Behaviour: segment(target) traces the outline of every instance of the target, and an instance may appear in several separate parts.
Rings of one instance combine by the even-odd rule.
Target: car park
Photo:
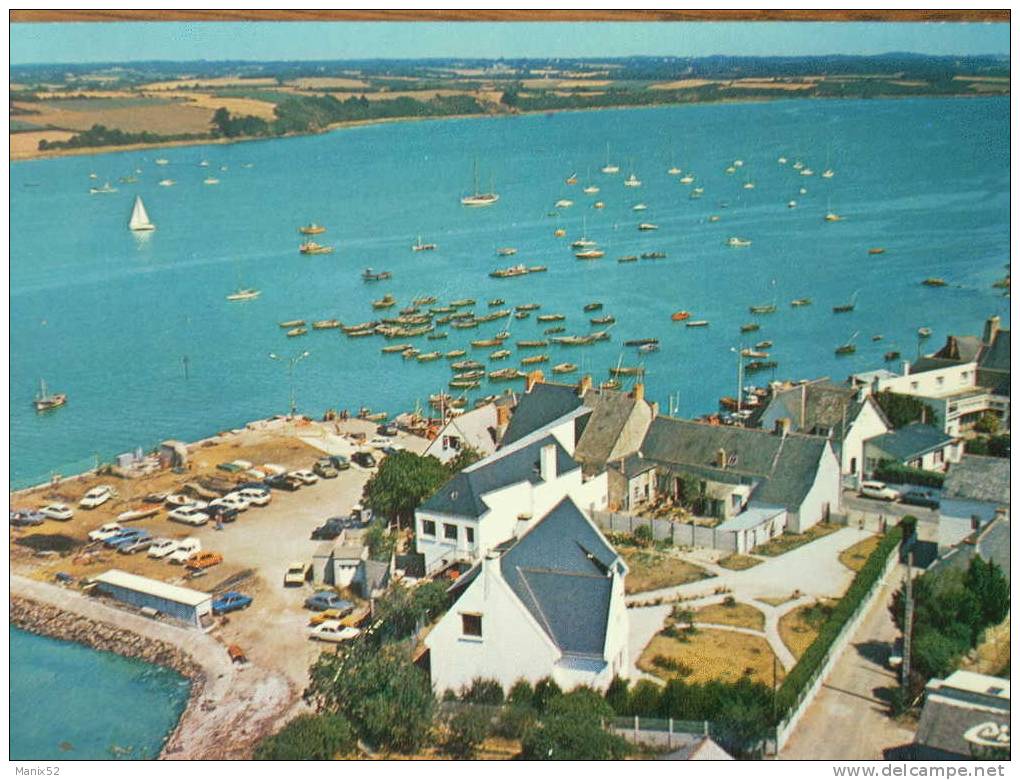
[[[132,554],[149,549],[156,539],[149,532],[145,532],[122,544],[117,547],[118,552],[124,554]]]
[[[52,520],[65,521],[71,520],[73,516],[73,511],[68,505],[60,503],[54,503],[46,506],[39,510],[45,517]]]
[[[167,561],[172,564],[184,564],[194,554],[201,550],[201,544],[200,540],[194,537],[189,537],[178,543],[177,549],[168,555]]]
[[[375,457],[370,452],[358,451],[351,456],[351,460],[360,467],[367,469],[373,468],[377,465]]]
[[[309,576],[311,569],[310,564],[299,562],[292,562],[285,573],[284,580],[284,587],[303,586]]]
[[[333,467],[329,459],[324,458],[317,461],[313,467],[313,472],[318,476],[324,479],[331,479],[339,477],[339,472]]]
[[[223,562],[223,556],[217,552],[207,551],[201,551],[195,553],[189,557],[185,563],[186,567],[191,570],[203,570],[217,565]]]
[[[36,510],[11,510],[9,514],[10,520],[10,525],[17,527],[25,527],[42,525],[47,519],[42,513]]]
[[[234,509],[240,512],[247,510],[251,502],[236,492],[232,492],[220,498],[214,499],[208,506],[221,506]]]
[[[168,518],[173,521],[195,526],[205,525],[209,519],[209,515],[197,508],[190,506],[185,506],[175,509],[168,513]]]
[[[306,485],[312,485],[318,482],[319,479],[317,475],[308,469],[292,471],[289,476],[296,478]]]
[[[180,543],[176,540],[164,538],[154,540],[148,551],[148,557],[156,559],[161,559],[166,557],[178,549]]]
[[[322,623],[311,630],[309,635],[311,639],[335,643],[352,640],[361,634],[361,630],[356,628],[345,626],[338,620],[331,620]]]
[[[931,491],[912,489],[904,492],[899,499],[902,504],[922,507],[932,509],[937,509],[941,506],[938,495]]]
[[[88,538],[93,541],[104,541],[124,531],[124,527],[117,523],[107,523],[88,533]]]
[[[331,608],[314,614],[310,617],[309,624],[315,626],[320,624],[329,620],[341,620],[353,610],[353,604],[349,607],[345,608]]]
[[[282,475],[277,475],[270,477],[266,480],[266,484],[275,490],[283,490],[289,492],[293,492],[299,490],[304,484],[301,480],[286,474]]]
[[[247,609],[253,601],[253,597],[234,591],[229,591],[212,600],[212,610],[213,614],[225,614],[234,611]]]
[[[352,607],[351,603],[332,591],[319,591],[306,599],[304,603],[304,607],[310,610],[319,612],[329,609],[343,609]]]
[[[259,483],[257,487],[250,484],[241,487],[235,491],[236,494],[248,500],[251,506],[259,507],[263,507],[267,505],[271,502],[271,490],[263,484]]]
[[[878,500],[893,501],[900,497],[900,492],[890,487],[885,483],[880,481],[870,480],[861,483],[859,492],[861,496]]]
[[[79,502],[79,507],[83,509],[92,509],[100,506],[112,498],[114,494],[113,488],[107,485],[99,485],[86,492]]]

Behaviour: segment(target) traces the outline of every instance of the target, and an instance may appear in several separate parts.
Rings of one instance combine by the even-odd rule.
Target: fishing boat
[[[624,182],[624,186],[632,188],[636,188],[642,186],[642,182],[638,179],[634,173],[632,172]]]
[[[552,335],[562,333],[565,331],[565,327],[561,326],[553,326],[543,330],[543,335]]]
[[[527,375],[518,369],[511,367],[500,369],[488,373],[488,377],[490,381],[509,381],[523,378]]]
[[[89,189],[90,194],[112,194],[119,191],[111,185],[110,182],[105,182],[102,186],[98,187],[93,187]]]
[[[545,347],[549,345],[549,340],[520,340],[516,342],[516,346],[520,349]]]
[[[463,357],[467,352],[463,349],[458,348],[449,351],[445,353],[444,357],[451,360]]]
[[[885,248],[881,247],[874,247],[868,249],[868,255],[880,255],[885,253]]]
[[[667,256],[665,252],[657,251],[652,251],[648,252],[645,252],[640,255],[641,259],[665,259]]]
[[[312,322],[312,328],[315,330],[338,329],[342,323],[338,320],[334,319],[327,319],[325,320],[320,320]]]
[[[594,302],[586,304],[583,308],[583,311],[587,313],[600,310],[603,308],[603,303],[599,302]]]
[[[811,304],[811,298],[799,298],[793,300],[790,305],[793,307],[801,307],[806,306]]]
[[[286,336],[290,338],[306,335],[308,331],[306,327],[296,327],[286,332]]]
[[[174,186],[176,184],[175,180],[167,178],[169,179],[164,179],[159,181],[158,184],[159,186],[168,187]]]
[[[461,205],[469,207],[486,207],[491,206],[499,200],[499,196],[496,192],[481,193],[478,182],[478,165],[476,159],[474,169],[474,193],[460,199]]]
[[[459,380],[476,380],[484,377],[486,373],[484,369],[475,369],[455,374],[453,378]]]
[[[537,316],[537,321],[542,322],[552,322],[563,321],[566,319],[566,315],[557,313],[552,314],[542,314]]]
[[[886,352],[883,357],[886,362],[894,361],[899,359],[901,355],[899,351],[892,350]]]
[[[501,339],[493,338],[488,339],[480,339],[471,341],[470,344],[473,348],[490,348],[495,346],[499,346],[503,343]]]
[[[489,355],[489,359],[494,361],[501,360],[505,359],[511,355],[511,351],[506,349],[501,349],[493,352]]]
[[[260,291],[256,289],[245,288],[243,289],[239,289],[232,293],[226,296],[226,300],[236,302],[254,300],[260,296]]]
[[[526,319],[530,317],[530,312],[526,311],[516,311],[513,315],[515,319],[520,320]]]
[[[298,232],[304,235],[318,235],[326,232],[327,228],[318,224],[313,222],[308,225],[302,226],[298,228]]]
[[[552,338],[553,342],[559,345],[566,346],[582,346],[589,345],[595,342],[595,338],[591,335],[585,336],[568,335],[566,336],[560,336]]]
[[[857,350],[855,345],[853,342],[860,331],[855,331],[852,335],[849,340],[835,349],[835,354],[838,356],[852,354]]]
[[[689,319],[691,315],[690,311],[684,310],[678,310],[671,315],[671,319],[674,321],[685,321]]]
[[[456,371],[466,371],[485,368],[484,363],[471,359],[469,360],[461,361],[451,364],[451,368]]]
[[[496,256],[511,256],[516,255],[518,250],[514,247],[502,247],[496,249]]]
[[[129,222],[129,229],[138,232],[155,231],[155,226],[150,220],[140,196],[136,196]]]
[[[575,204],[573,201],[568,199],[561,199],[554,204],[555,208],[568,208]]]
[[[745,239],[738,237],[734,236],[727,239],[727,245],[731,247],[739,248],[748,247],[752,244],[751,240]]]
[[[389,308],[395,305],[396,300],[392,294],[386,294],[383,298],[372,301],[371,306],[376,309],[380,309]]]
[[[49,393],[44,380],[40,380],[40,389],[33,401],[33,406],[37,412],[42,412],[54,409],[65,405],[67,401],[67,395],[63,393]]]
[[[515,306],[515,310],[520,311],[531,311],[539,309],[541,306],[541,304],[535,303],[529,303],[525,304],[522,304]]]
[[[412,245],[411,249],[416,252],[427,251],[432,251],[436,249],[437,245],[433,243],[427,243],[422,241],[422,237],[419,235],[416,242]]]
[[[607,143],[606,148],[606,163],[601,169],[602,174],[615,174],[619,172],[619,166],[614,164],[610,163],[609,154],[609,146]]]
[[[415,359],[420,353],[420,349],[412,347],[405,350],[401,353],[402,357],[407,360]]]
[[[932,334],[932,329],[928,327],[921,327],[917,329],[918,338],[923,339],[929,338]]]
[[[658,225],[651,223],[641,223],[637,226],[639,231],[654,231],[659,229]]]
[[[412,348],[413,345],[406,343],[401,343],[399,344],[388,345],[381,348],[381,352],[386,354],[399,353]]]
[[[497,269],[490,272],[489,276],[493,278],[509,278],[526,275],[530,272],[522,263],[518,265],[502,269]]]
[[[572,363],[561,363],[553,366],[551,370],[555,374],[563,374],[572,373],[577,370],[577,365]]]
[[[428,296],[420,296],[413,299],[412,304],[415,306],[425,306],[435,304],[438,299],[434,296],[430,295]]]
[[[453,379],[447,385],[452,389],[475,389],[480,386],[480,382],[477,380],[465,380]]]
[[[610,367],[609,372],[611,376],[639,376],[644,374],[644,368],[640,367],[620,366]]]
[[[432,351],[432,352],[417,354],[416,359],[420,362],[428,362],[437,360],[443,355],[438,351]]]
[[[529,266],[527,270],[530,273],[540,273],[545,272],[548,270],[547,266],[541,265],[535,265],[533,266]]]
[[[610,315],[603,316],[597,317],[589,319],[592,325],[603,325],[612,324],[616,322],[615,316]]]
[[[754,332],[760,330],[760,323],[745,323],[740,326],[740,333]]]
[[[617,263],[629,263],[636,262],[639,258],[635,255],[631,255],[627,256],[622,256],[617,259]]]
[[[765,350],[773,347],[773,342],[770,340],[765,340],[758,342],[754,345],[755,349]]]
[[[476,300],[472,298],[466,298],[464,299],[459,299],[451,301],[449,305],[455,308],[461,308],[469,306],[472,306],[476,304]]]
[[[744,371],[748,373],[754,373],[766,370],[775,369],[778,365],[777,361],[751,361],[744,366]]]
[[[749,348],[745,348],[739,351],[742,357],[746,357],[763,359],[769,357],[769,353],[766,351]]]
[[[370,268],[366,268],[362,274],[362,280],[366,282],[387,280],[392,278],[392,274],[387,271],[375,272]]]
[[[660,348],[658,343],[651,343],[649,344],[645,344],[638,347],[639,352],[646,353],[657,352]]]
[[[607,390],[619,390],[622,386],[620,381],[616,379],[611,379],[606,381],[605,381],[600,384],[600,389]]]
[[[647,205],[643,203],[638,203],[632,207],[632,211],[643,211],[648,209]]]
[[[942,278],[938,277],[930,277],[923,280],[922,283],[923,285],[931,287],[943,287],[947,285],[946,281]]]
[[[657,345],[659,342],[659,338],[650,337],[646,338],[641,338],[624,341],[624,346],[633,347],[639,347],[653,344]]]
[[[579,260],[593,260],[602,258],[606,253],[600,249],[587,249],[579,252],[575,252],[575,257]]]
[[[578,181],[576,173],[571,173],[565,180],[566,185],[575,185]]]
[[[547,362],[549,359],[549,354],[542,354],[530,356],[521,359],[520,362],[523,365],[530,365]]]
[[[304,326],[307,322],[302,319],[294,319],[296,320],[291,320],[279,322],[279,327],[287,329],[291,328]],[[370,327],[374,325],[374,323],[366,323],[363,327]]]
[[[451,323],[452,327],[456,329],[470,329],[477,328],[479,324],[477,320],[471,319],[466,320],[462,320],[456,321]]]
[[[851,297],[850,301],[844,304],[833,306],[833,313],[847,313],[854,310],[856,303],[856,297],[859,291],[855,291]]]
[[[299,247],[300,254],[313,255],[331,254],[335,248],[331,246],[321,245],[313,241],[309,241],[302,243]]]
[[[686,323],[686,327],[691,328],[695,328],[706,327],[710,324],[708,320],[688,320]]]
[[[751,314],[768,314],[775,313],[777,306],[774,304],[761,304],[759,305],[753,305],[748,308]]]

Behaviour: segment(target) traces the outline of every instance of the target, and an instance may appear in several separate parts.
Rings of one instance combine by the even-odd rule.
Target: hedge
[[[874,477],[879,480],[901,484],[909,484],[930,487],[941,488],[945,478],[943,473],[909,467],[887,460],[882,460],[874,472]]]
[[[900,542],[902,535],[899,527],[890,528],[855,577],[843,598],[838,603],[819,631],[818,635],[787,676],[777,692],[776,703],[780,718],[784,717],[797,705],[799,696],[812,682],[815,674],[825,662],[832,645],[844,627],[854,615],[872,587],[882,574],[890,555]]]

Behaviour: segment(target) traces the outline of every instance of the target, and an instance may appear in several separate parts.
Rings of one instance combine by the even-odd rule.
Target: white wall
[[[927,371],[876,380],[874,389],[878,391],[887,390],[902,394],[938,397],[975,386],[977,362],[954,365]]]
[[[435,457],[445,464],[458,455],[464,448],[469,447],[478,451],[483,458],[495,452],[496,446],[486,430],[497,425],[496,405],[490,404],[452,418],[441,430],[422,455]],[[446,446],[450,437],[456,437],[459,441],[459,447]]]
[[[802,502],[796,515],[790,514],[790,531],[794,533],[802,533],[822,520],[826,502],[831,512],[840,512],[841,484],[839,463],[831,447],[831,443],[827,443],[816,473],[814,483]]]
[[[864,404],[857,416],[852,422],[843,441],[841,451],[841,473],[846,475],[853,474],[860,480],[864,478],[864,440],[883,434],[890,430],[870,401]]]

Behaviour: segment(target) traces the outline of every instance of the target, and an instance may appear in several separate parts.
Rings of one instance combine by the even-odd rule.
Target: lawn
[[[718,565],[727,569],[738,571],[749,569],[762,563],[759,559],[738,553],[731,553],[718,561]]]
[[[828,617],[838,600],[832,599],[824,599],[812,604],[802,606],[787,613],[780,618],[778,627],[781,639],[794,656],[799,659],[816,638],[820,628]]]
[[[630,570],[625,581],[625,593],[632,594],[691,583],[714,576],[702,568],[661,551],[620,545],[616,550],[622,555]]]
[[[840,553],[839,557],[839,561],[848,568],[856,572],[860,570],[864,565],[881,540],[881,536],[875,535],[862,540]]]
[[[760,631],[764,629],[765,619],[763,613],[758,609],[750,605],[737,602],[731,605],[723,603],[706,606],[695,611],[695,624],[702,623],[720,624],[753,629]]]
[[[823,523],[819,523],[801,534],[793,534],[785,533],[767,543],[755,548],[756,554],[767,556],[778,556],[839,530],[841,526]]]
[[[735,682],[746,674],[756,681],[771,685],[774,667],[780,683],[783,677],[782,667],[774,662],[774,655],[765,638],[719,629],[699,629],[685,641],[660,634],[655,635],[636,663],[640,669],[663,679],[677,678],[692,683],[716,680]],[[664,668],[663,661],[674,668]]]

